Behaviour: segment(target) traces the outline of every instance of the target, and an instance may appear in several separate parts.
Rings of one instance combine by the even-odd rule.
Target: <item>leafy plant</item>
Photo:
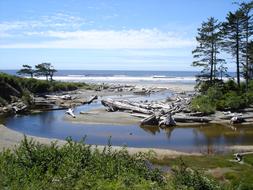
[[[59,148],[56,143],[52,143],[50,146],[39,144],[32,140],[28,140],[26,136],[19,146],[14,151],[6,150],[0,153],[0,189],[163,189],[166,184],[164,178],[159,170],[149,168],[147,164],[148,155],[144,154],[138,154],[131,156],[128,153],[125,149],[117,151],[112,149],[110,145],[106,147],[101,152],[98,148],[92,149],[90,145],[86,145],[83,141],[78,143],[68,139],[68,143]]]
[[[191,104],[191,108],[193,111],[197,111],[201,112],[205,114],[210,114],[215,112],[216,108],[215,104],[214,104],[208,96],[204,95],[200,96],[198,96],[192,100]]]
[[[174,174],[174,183],[177,185],[178,189],[186,189],[186,188],[198,190],[219,190],[221,189],[220,185],[215,182],[212,178],[208,177],[201,172],[188,168],[186,164],[181,159],[181,163],[178,168],[174,168],[173,170]]]

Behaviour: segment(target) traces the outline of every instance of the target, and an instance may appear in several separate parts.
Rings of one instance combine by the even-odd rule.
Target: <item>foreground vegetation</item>
[[[31,78],[21,78],[16,76],[10,75],[4,73],[0,73],[0,85],[1,89],[0,94],[0,104],[4,105],[7,104],[12,101],[16,99],[20,98],[26,101],[29,101],[29,98],[30,94],[39,94],[56,92],[63,91],[70,91],[75,90],[79,88],[92,89],[96,86],[92,86],[85,83],[75,83],[67,82],[51,81],[39,80]]]
[[[173,175],[163,174],[160,170],[154,169],[148,160],[151,154],[138,154],[131,156],[124,148],[119,151],[112,150],[110,144],[102,151],[92,148],[82,142],[76,143],[70,140],[63,147],[58,147],[55,142],[49,146],[36,143],[25,138],[21,143],[14,151],[6,150],[0,153],[0,189],[173,189],[222,189],[218,183],[199,172],[181,167],[177,169],[173,170]]]
[[[191,103],[191,107],[193,111],[198,111],[206,114],[210,114],[215,112],[217,110],[223,110],[221,111],[228,110],[235,111],[239,109],[247,107],[252,104],[253,104],[253,81],[250,81],[247,89],[246,91],[245,84],[242,83],[240,87],[233,81],[231,80],[224,83],[224,82],[220,81],[210,85],[209,81],[200,83],[199,88],[199,92],[200,90],[201,94],[193,99]]]
[[[182,161],[186,165],[191,166],[192,169],[198,172],[203,171],[207,174],[210,175],[220,182],[222,189],[235,190],[253,190],[253,172],[252,174],[253,168],[253,154],[249,155],[245,155],[242,163],[240,163],[233,161],[233,155],[229,154],[227,155],[217,155],[195,156],[185,156],[179,159],[169,158],[165,158],[161,160],[153,159],[152,161],[153,163],[165,166],[177,167],[182,165]]]

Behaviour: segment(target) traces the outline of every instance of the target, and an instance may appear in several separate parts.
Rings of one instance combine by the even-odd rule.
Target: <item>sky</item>
[[[223,21],[229,11],[235,10],[236,6],[229,0],[0,0],[0,69],[19,69],[24,64],[35,65],[44,62],[49,62],[53,64],[56,69],[103,70],[147,70],[186,71],[197,70],[191,66],[192,60],[192,51],[196,45],[195,37],[197,33],[197,29],[207,18],[212,16]]]

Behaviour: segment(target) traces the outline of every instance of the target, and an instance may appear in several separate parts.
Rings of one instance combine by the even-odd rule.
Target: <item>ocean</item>
[[[196,79],[195,76],[199,73],[195,71],[141,71],[107,70],[58,70],[54,77],[54,80],[62,81],[79,82],[97,83],[132,84],[139,83],[146,84],[144,83],[155,84],[166,84],[171,83],[178,84],[176,83],[185,84],[194,84]],[[0,70],[0,72],[4,72],[9,74],[16,75],[17,70]],[[36,77],[42,79],[45,77]],[[233,73],[230,74],[233,75]]]

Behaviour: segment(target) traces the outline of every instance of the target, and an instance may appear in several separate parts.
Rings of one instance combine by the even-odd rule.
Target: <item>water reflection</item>
[[[144,131],[154,135],[157,135],[163,133],[165,138],[173,144],[173,142],[177,144],[185,144],[179,141],[180,138],[183,141],[191,143],[185,146],[187,146],[196,150],[196,149],[202,152],[209,153],[213,153],[217,151],[221,151],[225,146],[232,145],[253,145],[253,125],[241,125],[230,127],[230,126],[214,124],[207,124],[205,125],[200,125],[184,127],[174,127],[162,129],[158,127],[152,126],[145,126],[141,127]]]

